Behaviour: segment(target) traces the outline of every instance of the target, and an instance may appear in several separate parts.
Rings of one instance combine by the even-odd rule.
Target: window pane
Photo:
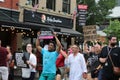
[[[55,0],[47,0],[46,3],[46,8],[50,9],[55,10]]]
[[[70,13],[70,2],[69,1],[71,0],[63,0],[63,12]]]
[[[38,1],[40,0],[27,0],[27,4],[26,2],[27,5],[32,5],[33,7],[40,2]]]
[[[69,0],[63,0],[64,3],[69,3]]]
[[[67,12],[67,5],[65,4],[63,4],[63,12]]]

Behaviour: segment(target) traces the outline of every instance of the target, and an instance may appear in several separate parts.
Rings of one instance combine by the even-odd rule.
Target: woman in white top
[[[29,78],[22,78],[22,80],[34,80],[35,76],[36,69],[37,61],[36,57],[32,52],[32,44],[27,44],[26,47],[27,53],[30,54],[29,60],[26,61],[29,66],[30,70],[31,73]]]

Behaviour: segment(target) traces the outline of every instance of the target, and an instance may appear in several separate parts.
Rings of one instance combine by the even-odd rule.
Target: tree
[[[120,34],[119,36],[120,32],[120,21],[118,20],[113,20],[115,21],[110,21],[110,25],[105,29],[103,30],[107,35],[112,34],[117,36],[118,40],[120,40]]]
[[[96,2],[96,0],[83,0],[77,0],[77,4],[84,4],[88,5],[88,9],[87,20],[86,24],[89,25],[101,24],[105,22],[106,20],[106,16],[110,14],[111,12],[110,11],[116,4],[116,0],[98,0],[100,1],[97,0],[99,2]]]

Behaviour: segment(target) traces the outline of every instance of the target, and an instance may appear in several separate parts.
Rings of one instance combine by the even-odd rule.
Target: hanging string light
[[[29,34],[26,35],[29,36]]]
[[[21,29],[21,32],[23,32],[23,29]]]
[[[1,31],[4,31],[3,27],[2,29],[1,27]]]
[[[5,30],[8,31],[8,29]]]
[[[13,25],[10,29],[13,31],[14,29],[15,31],[15,27]]]

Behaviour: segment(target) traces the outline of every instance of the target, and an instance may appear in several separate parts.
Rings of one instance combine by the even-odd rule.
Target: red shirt
[[[7,66],[7,57],[8,53],[6,49],[7,48],[1,47],[0,48],[0,66]]]
[[[65,57],[60,53],[56,61],[56,66],[59,67],[64,67],[64,63]]]

